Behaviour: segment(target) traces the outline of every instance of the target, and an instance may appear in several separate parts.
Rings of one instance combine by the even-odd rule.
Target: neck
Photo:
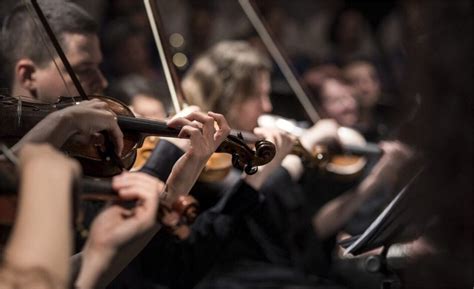
[[[17,83],[14,83],[12,87],[11,95],[14,97],[19,98],[20,96],[22,100],[25,100],[31,102],[39,102],[37,98],[32,94],[30,90],[26,89]]]

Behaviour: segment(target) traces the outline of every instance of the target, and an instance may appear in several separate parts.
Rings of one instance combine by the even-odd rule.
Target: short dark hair
[[[45,65],[51,58],[48,51],[44,45],[39,32],[32,17],[29,12],[30,8],[22,3],[13,8],[5,20],[2,27],[2,54],[5,59],[4,70],[4,74],[9,86],[13,80],[13,70],[16,62],[22,58],[29,58],[38,65]],[[47,18],[51,27],[65,51],[68,49],[63,37],[65,33],[93,34],[98,32],[98,26],[94,20],[86,11],[76,4],[68,1],[47,0],[39,1],[43,12]],[[36,22],[40,23],[38,19]]]

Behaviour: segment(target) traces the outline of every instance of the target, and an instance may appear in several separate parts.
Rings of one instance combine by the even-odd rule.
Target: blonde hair
[[[260,52],[245,41],[224,41],[215,45],[205,53],[197,59],[185,76],[183,82],[183,89],[189,103],[200,106],[204,110],[209,111],[213,111],[225,114],[234,105],[242,102],[249,98],[256,96],[257,88],[257,78],[259,71],[271,71],[271,64],[267,57]]]

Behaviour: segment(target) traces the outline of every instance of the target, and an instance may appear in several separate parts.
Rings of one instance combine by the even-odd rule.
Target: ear
[[[35,74],[37,71],[37,67],[34,62],[30,59],[20,59],[16,64],[14,74],[15,72],[14,82],[22,88],[29,91],[33,94],[36,89],[36,81]]]

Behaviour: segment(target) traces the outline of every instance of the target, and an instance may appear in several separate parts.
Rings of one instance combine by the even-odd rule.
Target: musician
[[[332,243],[332,238],[351,218],[368,198],[374,195],[389,179],[384,172],[393,170],[397,162],[405,159],[406,153],[401,144],[384,144],[385,157],[378,165],[376,170],[360,185],[349,190],[355,183],[344,186],[345,194],[333,202],[321,204],[316,213],[304,200],[304,196],[295,182],[303,175],[311,178],[311,174],[305,173],[300,160],[296,157],[290,156],[283,161],[282,166],[262,187],[262,192],[266,198],[259,213],[253,214],[246,218],[241,226],[241,233],[232,240],[233,248],[229,247],[214,270],[198,288],[206,288],[218,285],[229,288],[243,282],[249,287],[264,286],[274,286],[283,284],[316,285],[304,277],[301,273],[323,275],[328,271],[331,247],[321,241],[327,239]],[[234,127],[251,131],[255,127],[260,114],[271,112],[269,74],[270,70],[265,58],[246,43],[228,41],[218,43],[197,60],[186,75],[183,84],[186,95],[190,102],[208,109],[220,111],[226,114]],[[333,117],[341,124],[351,126],[358,121],[357,104],[349,88],[342,80],[328,78],[323,87],[323,97],[328,117]],[[336,139],[337,123],[330,120],[323,120],[307,131],[301,140],[307,149],[326,139]],[[249,276],[249,270],[255,270],[265,277]],[[319,187],[312,180],[310,189],[313,194]],[[276,281],[269,280],[280,274],[286,276]]]
[[[43,9],[54,29],[59,32],[60,38],[66,48],[66,56],[70,58],[73,66],[78,68],[87,67],[88,71],[83,74],[79,73],[79,77],[87,92],[101,91],[107,84],[98,68],[101,57],[97,39],[94,30],[94,26],[84,11],[72,3],[67,2],[60,5],[45,4]],[[256,175],[245,179],[232,188],[228,198],[223,201],[218,208],[204,215],[203,220],[197,227],[202,235],[201,242],[209,247],[217,248],[215,244],[223,244],[222,240],[232,231],[228,228],[234,221],[257,205],[259,201],[259,194],[254,190],[259,188],[275,166],[271,165],[262,170]],[[70,94],[61,85],[57,85],[57,72],[52,69],[53,63],[45,57],[39,59],[34,55],[28,53],[37,53],[26,45],[25,49],[17,49],[18,53],[10,55],[13,95],[25,95],[26,99],[49,103],[55,102],[60,94],[74,95],[75,91]],[[171,168],[176,161],[178,166],[184,166],[181,156],[186,160],[189,156],[181,150],[167,142],[162,141],[156,150],[157,154],[150,161],[143,171],[159,177],[164,181],[174,176],[170,174]],[[7,39],[9,44],[19,41],[18,36],[23,35],[34,34],[31,30],[32,24],[25,7],[20,6],[15,9],[7,22]],[[55,135],[46,133],[46,126],[52,131],[53,126],[44,124],[44,128],[35,129],[36,134],[28,138],[29,142],[37,139],[48,140]],[[105,104],[97,101],[88,101],[69,109],[79,110],[84,106],[91,106],[95,109]],[[94,125],[99,120],[92,115],[99,112],[93,110],[90,119],[85,118],[78,124],[85,127]],[[288,146],[289,141],[284,141],[286,137],[280,137],[279,146],[280,155],[285,155],[286,150],[281,148]],[[118,151],[120,152],[120,134],[116,133],[114,137]],[[188,143],[185,152],[196,151],[196,147]],[[203,167],[195,164],[190,166],[193,172],[198,171]],[[117,127],[113,122],[105,121],[112,131]],[[171,147],[177,154],[164,153],[167,147]],[[162,260],[171,260],[176,254],[164,256]],[[13,33],[22,28],[26,28],[26,33]],[[51,122],[64,122],[59,118],[52,118]],[[86,129],[85,132],[93,133],[98,129]],[[63,135],[58,145],[68,137]],[[204,148],[208,147],[214,140],[205,144]],[[163,255],[163,252],[159,252],[152,257]],[[181,281],[170,275],[174,282]],[[109,120],[113,120],[113,115],[108,115]],[[70,85],[70,80],[66,76],[66,82]],[[207,118],[207,124],[214,123]],[[21,25],[25,23],[30,23],[25,27]],[[67,114],[62,111],[57,115]],[[195,256],[188,253],[188,258]],[[176,275],[182,270],[175,270]],[[72,17],[62,17],[69,14]],[[277,158],[277,164],[282,160]],[[189,125],[191,121],[183,123]],[[216,233],[214,227],[219,228]],[[24,43],[29,43],[26,38]],[[199,251],[198,245],[195,250]],[[194,179],[190,177],[187,181]]]
[[[359,110],[359,120],[356,127],[364,135],[367,140],[374,142],[382,140],[393,135],[394,131],[397,127],[400,120],[400,110],[394,105],[394,101],[390,99],[383,89],[378,71],[372,62],[362,58],[350,60],[344,67],[342,71],[342,75],[352,90],[354,96],[357,101]]]
[[[6,60],[4,68],[10,91],[12,95],[26,101],[45,103],[54,103],[62,96],[77,96],[78,94],[58,57],[52,57],[44,45],[48,45],[41,27],[36,25],[32,15],[24,4],[19,4],[14,8],[6,19],[2,31],[2,52]],[[51,23],[52,28],[56,33],[68,59],[77,74],[86,93],[101,93],[108,84],[99,68],[102,59],[97,32],[97,26],[93,20],[82,8],[70,2],[40,1],[46,15]],[[87,143],[96,132],[104,130],[109,132],[119,154],[123,146],[123,135],[114,118],[114,114],[107,110],[105,104],[96,100],[91,100],[55,113],[50,114],[37,128],[29,133],[20,144],[33,140],[37,142],[47,141],[59,148],[72,135],[77,142]],[[59,71],[55,68],[57,63]]]
[[[205,288],[216,286],[232,288],[238,284],[249,287],[264,286],[280,286],[281,284],[302,285],[315,284],[296,271],[303,266],[303,253],[294,244],[308,244],[315,240],[315,234],[299,234],[312,231],[311,218],[306,214],[301,192],[296,184],[305,169],[298,157],[290,155],[283,160],[282,165],[273,173],[262,187],[261,192],[266,197],[259,210],[244,218],[239,224],[237,233],[233,237],[230,244],[222,254],[213,270],[198,287]],[[242,130],[253,131],[257,124],[258,117],[265,113],[271,112],[272,108],[269,96],[270,90],[270,65],[268,59],[247,43],[238,41],[224,41],[213,46],[196,61],[185,76],[183,83],[184,92],[189,102],[205,109],[220,111],[225,114],[232,126]],[[334,137],[337,126],[330,122],[323,121],[302,138],[301,142],[310,147],[322,139]],[[297,236],[302,238],[296,241]],[[249,272],[256,271],[255,275]],[[322,250],[319,246],[316,250]]]
[[[44,29],[39,23],[39,19],[33,20],[37,16],[22,3],[13,8],[4,23],[2,39],[3,52],[7,61],[5,65],[5,73],[12,96],[21,96],[26,100],[47,103],[55,103],[60,96],[78,96],[71,79],[67,74],[63,65],[57,56],[51,55],[49,50],[43,45],[49,45]],[[99,67],[102,61],[102,56],[99,39],[97,35],[97,25],[90,15],[73,2],[53,1],[39,1],[41,6],[71,65],[78,76],[82,86],[87,94],[100,93],[106,88],[108,84]]]

